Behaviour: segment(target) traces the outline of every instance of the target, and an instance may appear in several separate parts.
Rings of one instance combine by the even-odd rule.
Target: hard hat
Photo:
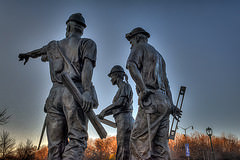
[[[85,28],[86,28],[85,20],[81,13],[74,13],[76,14],[72,14],[66,22],[66,25],[69,21],[73,21],[81,25]]]
[[[125,73],[123,68],[119,65],[115,65],[114,68],[113,66],[109,74],[108,75],[110,78],[112,74],[118,72],[120,72]]]
[[[125,36],[128,41],[130,41],[131,38],[135,35],[141,33],[147,36],[148,39],[150,36],[151,35],[142,28],[140,27],[136,27],[138,28],[134,28],[131,32],[126,34],[126,36]]]

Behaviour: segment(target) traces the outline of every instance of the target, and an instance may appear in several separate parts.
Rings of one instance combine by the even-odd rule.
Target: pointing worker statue
[[[97,53],[95,41],[85,38],[81,38],[86,27],[85,20],[81,13],[77,13],[70,16],[66,23],[67,26],[66,31],[66,38],[59,41],[52,41],[42,48],[23,54],[19,54],[19,61],[25,61],[24,64],[28,62],[29,58],[35,58],[40,57],[43,62],[49,61],[51,80],[53,84],[45,105],[44,110],[47,114],[46,119],[46,123],[48,143],[48,160],[82,160],[84,156],[84,152],[87,146],[88,132],[87,134],[88,121],[85,112],[87,112],[93,107],[97,106],[98,101],[94,87],[92,84],[92,76],[96,61],[96,55]],[[78,89],[82,94],[82,106],[78,103],[76,101],[73,96],[63,83],[62,73],[67,73]]]
[[[112,115],[114,116],[117,127],[117,147],[116,160],[129,160],[130,156],[130,151],[129,144],[131,131],[133,126],[133,122],[134,120],[132,116],[132,112],[133,108],[132,106],[133,100],[133,95],[132,90],[130,84],[128,84],[128,78],[124,71],[124,70],[121,66],[117,65],[113,67],[108,75],[111,79],[112,84],[118,86],[118,90],[115,96],[111,105],[110,105],[101,112],[98,116],[102,120],[105,116]],[[123,82],[125,76],[126,83],[124,80]]]
[[[139,107],[136,119],[133,128],[131,135],[130,144],[132,160],[147,160],[151,159],[158,160],[166,160],[170,159],[168,143],[169,121],[169,115],[171,114],[177,119],[181,117],[181,111],[177,107],[173,105],[171,92],[166,74],[166,67],[164,59],[156,49],[148,43],[148,39],[151,35],[143,29],[139,27],[134,29],[126,35],[127,40],[130,41],[131,47],[131,51],[127,61],[127,68],[136,84],[136,87],[139,98],[138,103]]]

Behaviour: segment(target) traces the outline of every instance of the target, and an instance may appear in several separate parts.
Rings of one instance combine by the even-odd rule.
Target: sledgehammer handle
[[[62,76],[62,81],[63,83],[68,89],[73,96],[74,98],[81,107],[83,103],[83,99],[82,95],[72,80],[68,74],[69,73],[63,73]],[[106,130],[104,128],[101,124],[98,118],[95,114],[91,108],[88,112],[85,112],[90,121],[97,132],[101,139],[106,138],[107,134]]]
[[[45,131],[46,125],[46,116],[45,118],[42,130],[40,138],[39,143],[37,150],[39,150],[41,145],[42,139]]]

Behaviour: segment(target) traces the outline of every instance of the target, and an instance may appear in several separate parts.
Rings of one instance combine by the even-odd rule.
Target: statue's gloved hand
[[[182,115],[182,111],[174,105],[173,104],[170,110],[170,114],[172,114],[174,118],[178,121],[180,120],[178,119],[180,119]]]
[[[92,107],[93,109],[94,103],[92,99],[92,97],[89,91],[85,91],[83,94],[83,104],[82,108],[84,112],[88,112]]]
[[[149,96],[149,95],[153,93],[151,90],[147,89],[143,90],[145,91],[140,92],[140,98],[143,100],[147,99]]]
[[[145,104],[151,103],[148,99],[148,98],[153,92],[151,90],[147,89],[143,90],[145,91],[140,92],[139,97],[139,99],[141,103],[143,102],[147,103]]]
[[[19,60],[19,61],[23,61],[24,59],[24,66],[28,61],[30,56],[29,55],[20,53],[18,56]]]

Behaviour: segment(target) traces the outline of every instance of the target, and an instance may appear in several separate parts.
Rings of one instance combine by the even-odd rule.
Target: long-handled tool
[[[101,122],[111,127],[116,128],[117,128],[117,127],[116,123],[113,122],[109,120],[104,118],[105,119],[100,119],[99,117],[100,122]]]
[[[37,150],[41,149],[40,148],[43,137],[45,131],[46,125],[46,116],[45,118],[42,130],[39,142]]]
[[[68,88],[70,92],[73,96],[74,98],[81,107],[83,103],[83,99],[82,94],[81,94],[68,74],[69,73],[63,73],[62,76],[62,80],[64,85]],[[86,114],[101,139],[106,138],[107,134],[106,130],[104,128],[101,124],[100,121],[91,108]]]

